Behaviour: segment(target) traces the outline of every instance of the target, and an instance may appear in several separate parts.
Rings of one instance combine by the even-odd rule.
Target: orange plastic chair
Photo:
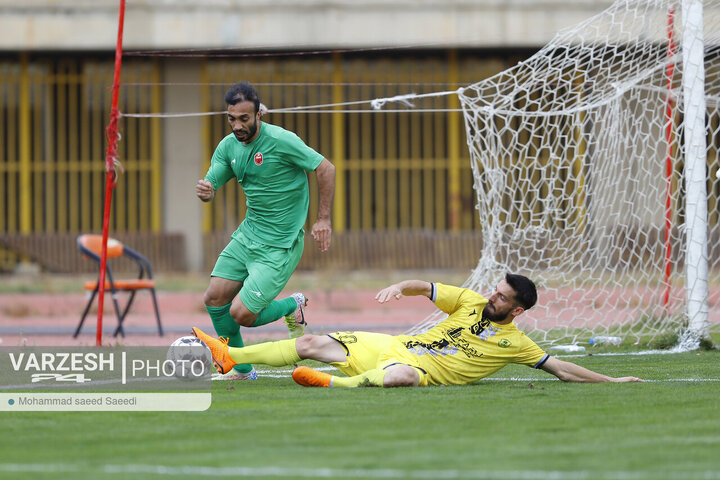
[[[137,278],[129,280],[115,280],[108,260],[106,269],[105,292],[111,292],[114,307],[118,322],[118,326],[114,332],[114,336],[120,335],[124,337],[123,323],[132,304],[138,290],[149,290],[151,294],[156,318],[159,335],[163,337],[163,333],[155,291],[155,282],[152,278],[151,266],[147,258],[115,239],[108,238],[107,249],[107,259],[124,256],[136,262],[139,268],[139,274]],[[85,234],[78,237],[77,244],[80,251],[85,257],[95,261],[99,269],[101,263],[102,235]],[[98,271],[98,281],[84,283],[84,290],[92,292],[73,337],[74,339],[79,335],[86,317],[99,290],[99,270]],[[127,302],[121,311],[117,298],[118,291],[124,291],[130,293]]]

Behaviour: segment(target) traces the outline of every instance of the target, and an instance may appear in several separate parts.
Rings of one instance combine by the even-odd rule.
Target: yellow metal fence
[[[0,199],[0,231],[7,233],[56,233],[87,231],[101,230],[104,188],[105,127],[109,121],[110,87],[112,80],[112,64],[106,61],[29,59],[23,56],[20,62],[0,62]],[[161,152],[157,147],[161,142],[160,119],[125,119],[121,130],[124,137],[119,150],[127,181],[120,182],[116,192],[111,226],[114,230],[131,231],[158,231],[162,228],[159,183]],[[157,87],[125,88],[121,109],[128,106],[145,111],[159,108]],[[157,77],[156,67],[151,63],[125,65],[124,81]]]
[[[480,230],[462,116],[452,111],[384,113],[345,110],[368,110],[370,105],[333,107],[333,112],[271,113],[263,119],[293,131],[335,164],[337,176],[333,221],[335,232],[348,243],[345,257],[362,260],[362,249],[375,248],[367,234],[377,233],[387,249],[393,241],[412,242],[406,232],[470,233],[464,248],[473,249],[472,233]],[[22,55],[0,59],[0,233],[20,243],[23,235],[48,236],[101,230],[104,188],[105,127],[108,123],[113,63],[109,56]],[[350,102],[414,93],[419,94],[452,90],[498,73],[526,56],[501,53],[442,50],[422,52],[350,53],[300,57],[243,57],[231,60],[210,58],[189,64],[199,78],[204,111],[224,111],[224,93],[231,83],[244,79],[255,84],[264,103],[271,109]],[[112,232],[164,234],[162,181],[163,155],[162,118],[122,118],[119,156],[126,171],[114,194],[111,227]],[[120,110],[126,112],[162,112],[166,81],[171,84],[174,78],[164,78],[165,59],[124,59]],[[204,233],[211,260],[217,243],[221,244],[244,217],[244,199],[241,188],[231,182],[220,191],[217,199],[204,207]],[[193,179],[203,174],[216,143],[230,131],[223,115],[205,117],[203,131],[190,133],[201,138],[206,164],[187,175]],[[418,108],[450,111],[459,107],[456,96],[452,95],[423,100]],[[709,218],[712,225],[718,224],[720,181],[710,176]],[[717,170],[718,114],[710,115],[711,174]],[[0,271],[10,270],[23,254],[0,245]],[[309,222],[313,222],[317,206],[317,189],[311,174],[311,205]],[[387,104],[385,110],[398,108],[398,104]]]
[[[113,61],[108,57],[22,55],[16,58],[0,60],[0,234],[13,236],[14,243],[23,235],[49,236],[101,230],[104,190],[105,129],[109,116]],[[337,234],[408,232],[471,232],[479,230],[461,112],[343,113],[339,105],[333,113],[272,113],[264,119],[293,131],[335,164],[338,176],[332,223]],[[335,54],[309,58],[279,57],[226,60],[209,59],[189,65],[200,70],[203,111],[224,111],[224,91],[234,82],[245,79],[255,84],[264,102],[270,109],[357,101],[404,94],[452,90],[502,70],[516,59],[445,51],[374,55]],[[120,127],[119,156],[125,172],[114,193],[110,231],[163,234],[163,120],[159,118],[123,118]],[[164,87],[173,78],[163,78],[164,60],[124,60],[120,110],[124,112],[163,112]],[[243,190],[230,182],[205,209],[204,233],[222,235],[235,229],[244,216]],[[224,115],[206,117],[202,138],[207,163],[217,142],[229,132]],[[27,252],[0,246],[0,271],[10,270]],[[441,110],[460,108],[455,95],[425,100],[420,107]],[[311,179],[310,222],[314,221],[317,204],[317,186]],[[187,172],[193,179],[204,172]]]
[[[446,232],[474,231],[480,227],[474,206],[473,182],[461,111],[415,112],[411,110],[400,113],[368,112],[370,104],[355,106],[335,106],[331,111],[307,113],[269,113],[263,120],[294,131],[309,145],[333,162],[336,168],[336,191],[333,216],[334,231],[339,232],[389,232],[401,230],[428,230]],[[207,61],[203,72],[204,94],[209,112],[225,110],[224,93],[232,83],[245,79],[254,84],[264,104],[270,109],[355,102],[412,93],[421,94],[452,90],[498,72],[507,65],[499,58],[479,58],[469,55],[459,56],[454,50],[392,57],[359,57],[335,55],[310,59],[243,59],[239,61]],[[244,198],[241,189],[229,182],[219,193],[216,201],[206,207],[205,232],[232,231],[244,216]],[[221,115],[207,118],[205,147],[210,153],[219,140],[230,132],[225,117]],[[423,100],[420,107],[425,110],[452,110],[460,107],[455,94]],[[311,174],[311,201],[309,222],[314,221],[317,203],[317,191]],[[399,104],[389,103],[384,110],[396,110]]]
[[[16,61],[0,61],[0,233],[7,235],[26,235],[45,236],[70,232],[100,231],[102,226],[105,177],[104,162],[106,148],[105,127],[109,120],[109,114],[113,64],[106,59],[68,58],[40,58],[23,55]],[[129,232],[158,232],[162,230],[160,194],[161,136],[160,119],[124,119],[121,130],[124,138],[119,144],[119,156],[126,173],[114,193],[111,230]],[[124,88],[121,107],[148,111],[159,110],[161,96],[157,85]],[[130,82],[140,79],[146,82],[159,79],[157,64],[149,62],[128,62],[124,67],[123,81]],[[0,271],[9,270],[25,255],[0,246]]]

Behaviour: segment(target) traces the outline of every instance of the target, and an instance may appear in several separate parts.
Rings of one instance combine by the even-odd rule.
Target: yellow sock
[[[372,369],[362,374],[350,377],[341,377],[333,376],[330,387],[350,387],[373,386],[382,387],[384,377],[387,372],[382,369]]]
[[[296,339],[290,339],[265,343],[238,348],[230,347],[229,354],[233,360],[240,364],[263,364],[271,366],[281,366],[290,365],[299,362],[301,359],[297,353],[296,346]]]

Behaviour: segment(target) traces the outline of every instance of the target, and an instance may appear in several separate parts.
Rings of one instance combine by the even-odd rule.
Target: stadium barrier
[[[77,252],[77,241],[78,233],[65,233],[61,234],[0,234],[0,256],[12,256],[17,260],[22,260],[36,264],[44,271],[54,273],[86,273],[97,272],[97,266],[81,257]],[[141,252],[148,258],[156,272],[185,271],[185,241],[182,234],[138,232],[113,232],[113,237]],[[137,271],[137,265],[134,261],[121,257],[113,260],[113,271],[125,273]],[[15,264],[8,262],[5,269],[11,271],[8,267]],[[0,264],[0,271],[4,270]]]
[[[393,232],[347,232],[334,234],[331,248],[326,252],[320,252],[311,236],[306,234],[304,252],[298,270],[309,270],[400,269],[471,269],[475,264],[481,248],[481,236],[476,232],[453,233],[409,230]],[[91,263],[83,260],[77,253],[76,234],[1,234],[0,239],[0,255],[12,256],[15,260],[4,267],[0,266],[0,271],[11,271],[19,259],[34,263],[43,271],[54,273],[90,273],[96,271]],[[184,262],[185,242],[181,234],[138,232],[112,232],[114,237],[140,251],[149,259],[156,273],[179,272],[186,270]],[[204,239],[204,272],[210,272],[219,253],[229,241],[230,234],[214,232],[206,235]],[[130,272],[137,268],[133,263],[122,258],[114,259],[113,271]]]
[[[338,270],[349,271],[363,269],[470,269],[476,264],[481,247],[481,236],[476,232],[464,232],[457,234],[416,230],[404,230],[392,232],[352,232],[334,233],[330,250],[321,253],[311,236],[306,232],[303,256],[298,266],[298,270],[315,270],[319,271]],[[205,237],[205,270],[210,272],[218,254],[225,246],[229,240],[229,234],[212,233]]]

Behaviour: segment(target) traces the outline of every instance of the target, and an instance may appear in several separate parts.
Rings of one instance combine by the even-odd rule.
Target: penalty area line
[[[552,381],[560,381],[550,375],[546,378],[522,377],[486,377],[477,382],[492,381],[525,382]],[[720,378],[668,378],[664,379],[644,379],[644,383],[682,382],[720,382]],[[281,370],[257,370],[259,376],[274,378],[283,378],[291,374],[293,370],[287,369]],[[319,371],[332,371],[337,370],[331,367],[314,368]]]
[[[669,378],[665,379],[643,379],[645,383],[657,383],[680,382],[720,382],[720,379],[716,378],[703,379],[703,378]],[[560,381],[556,378],[484,378],[478,382],[489,381],[518,381],[527,382],[546,381]]]
[[[625,470],[603,471],[581,470],[572,471],[542,470],[450,470],[408,470],[392,468],[379,468],[375,469],[363,468],[354,469],[328,468],[253,467],[236,466],[222,467],[200,466],[129,465],[106,465],[92,466],[67,463],[41,464],[21,464],[8,463],[0,465],[0,471],[20,473],[52,473],[61,474],[78,473],[130,475],[142,474],[175,477],[230,477],[253,478],[267,477],[294,478],[348,478],[381,479],[467,479],[493,480],[499,478],[507,480],[578,480],[589,479],[612,480],[659,480],[680,478],[689,472],[657,471],[633,471]],[[720,480],[720,471],[697,472],[701,478],[708,480]]]

